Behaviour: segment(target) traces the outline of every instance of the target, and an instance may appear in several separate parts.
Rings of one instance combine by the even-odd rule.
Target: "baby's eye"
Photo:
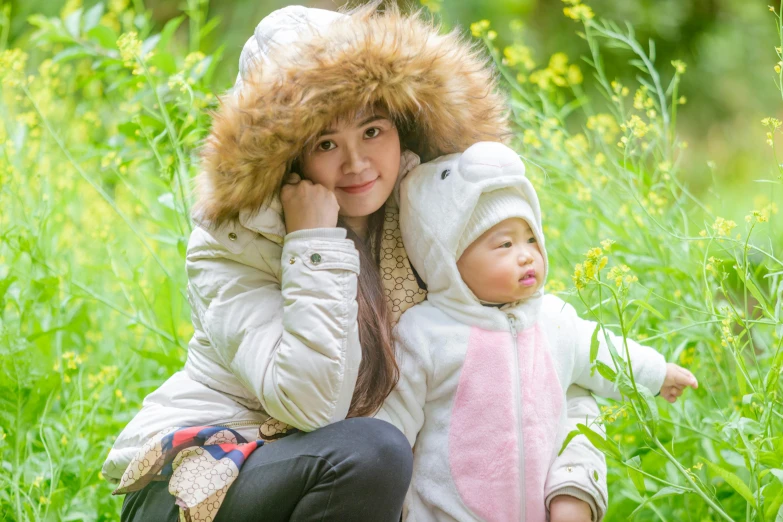
[[[535,237],[532,237],[528,239],[528,243],[536,243],[537,241]]]
[[[512,242],[509,241],[504,243],[501,246],[501,248],[511,248],[512,246]]]
[[[368,128],[365,132],[365,137],[372,138],[377,137],[380,133],[381,132],[380,128],[376,127]]]
[[[333,141],[329,140],[328,140],[321,142],[317,145],[317,149],[320,151],[326,151],[331,150],[336,147],[336,146]]]

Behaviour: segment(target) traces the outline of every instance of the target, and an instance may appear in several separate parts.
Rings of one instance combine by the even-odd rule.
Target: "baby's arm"
[[[579,506],[574,502],[562,502],[572,498],[577,499],[587,504],[592,515],[585,519],[596,522],[602,519],[607,509],[606,461],[604,455],[593,446],[584,435],[578,435],[571,440],[562,454],[556,457],[549,470],[545,487],[545,501],[553,522],[574,520]],[[603,429],[593,421],[600,414],[595,399],[585,389],[572,385],[567,391],[567,420],[563,436],[576,429],[578,424],[584,424],[601,433]],[[562,436],[558,443],[562,445]]]
[[[387,398],[375,417],[391,423],[403,432],[412,447],[424,421],[424,408],[427,392],[427,374],[431,366],[428,347],[429,343],[424,342],[419,338],[425,329],[411,320],[411,314],[404,314],[395,331],[395,344],[400,377],[398,383]]]
[[[670,402],[674,402],[686,386],[697,387],[697,381],[689,371],[672,363],[667,364],[663,356],[654,349],[641,345],[630,339],[626,339],[628,350],[626,354],[623,338],[603,329],[599,329],[596,337],[598,342],[597,359],[613,370],[615,368],[607,341],[607,337],[621,359],[627,360],[629,355],[635,382],[646,387],[654,394],[660,393]],[[569,315],[575,337],[575,361],[573,382],[588,389],[601,396],[616,399],[620,398],[619,392],[615,389],[614,383],[601,376],[597,370],[593,370],[590,360],[591,346],[597,323],[581,319],[569,304],[563,312]]]

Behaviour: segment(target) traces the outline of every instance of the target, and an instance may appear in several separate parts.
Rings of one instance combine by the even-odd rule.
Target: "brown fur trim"
[[[426,161],[441,155],[461,151],[479,140],[505,141],[508,136],[506,101],[498,90],[494,70],[482,50],[462,37],[456,30],[448,34],[439,34],[438,28],[419,13],[404,16],[393,6],[382,12],[361,9],[333,23],[312,38],[273,52],[246,80],[239,95],[221,96],[219,109],[213,114],[212,128],[201,152],[202,170],[197,179],[198,200],[196,212],[209,221],[220,223],[237,217],[241,209],[256,210],[277,194],[291,162],[309,141],[340,115],[358,108],[383,104],[395,120],[411,122],[418,138],[413,150]]]

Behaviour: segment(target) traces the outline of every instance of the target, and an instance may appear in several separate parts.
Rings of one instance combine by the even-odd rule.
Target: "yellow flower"
[[[610,239],[606,239],[600,242],[603,249],[605,252],[609,252],[611,250],[611,246],[616,243],[615,242],[615,241]]]
[[[582,186],[578,186],[577,191],[577,199],[580,201],[592,201],[592,193],[590,188]]]
[[[576,287],[576,288],[580,290],[584,288],[585,283],[584,278],[584,271],[582,263],[577,263],[574,268],[574,272],[572,276],[573,281]]]
[[[141,57],[142,49],[142,43],[138,38],[137,33],[132,31],[124,34],[119,37],[117,43],[122,60],[128,65],[136,60],[136,58]]]
[[[535,63],[532,59],[532,54],[529,48],[520,44],[514,44],[514,45],[506,47],[503,52],[507,64],[512,67],[521,64],[529,71],[535,68]]]
[[[605,143],[609,144],[614,142],[619,131],[619,127],[611,114],[604,113],[600,113],[588,117],[586,124],[587,128],[591,130],[594,130],[601,136]]]
[[[532,145],[535,148],[541,148],[542,144],[536,135],[534,131],[530,129],[525,129],[523,136],[523,143]]]
[[[546,291],[549,293],[553,293],[562,292],[566,290],[565,284],[560,281],[556,280],[551,280],[546,283]]]
[[[577,21],[587,21],[593,18],[594,14],[592,10],[589,6],[582,4],[576,4],[571,7],[565,7],[563,10],[565,16]]]
[[[0,54],[0,77],[2,84],[11,87],[23,85],[25,81],[25,71],[28,55],[19,49],[4,50]]]
[[[715,221],[712,226],[713,230],[720,236],[729,236],[732,230],[737,226],[735,222],[731,220],[726,220],[721,217],[717,217]]]
[[[644,137],[650,130],[650,126],[643,122],[639,116],[634,114],[625,124],[621,125],[622,130],[630,130],[635,137],[640,138]]]
[[[568,68],[567,75],[567,80],[570,85],[577,85],[583,83],[583,76],[581,71],[579,67],[575,64],[570,64]]]
[[[674,66],[676,74],[684,74],[686,70],[686,65],[683,61],[679,60],[674,60],[670,63]]]
[[[472,23],[470,27],[471,32],[474,37],[480,37],[489,29],[490,25],[490,21],[485,19],[480,21]]]

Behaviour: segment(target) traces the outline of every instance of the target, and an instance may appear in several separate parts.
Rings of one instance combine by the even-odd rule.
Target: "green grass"
[[[190,228],[191,180],[198,169],[194,151],[209,129],[208,109],[217,106],[209,86],[220,54],[187,53],[171,38],[179,26],[188,33],[188,49],[199,49],[199,38],[212,27],[192,1],[188,13],[156,31],[149,19],[115,3],[28,20],[37,29],[25,46],[0,53],[0,143],[0,306],[0,512],[6,520],[117,520],[120,503],[98,472],[115,435],[136,412],[144,396],[182,365],[191,328],[185,295],[184,252]],[[611,520],[775,520],[783,503],[783,405],[780,373],[783,366],[783,233],[776,203],[781,201],[783,178],[772,153],[769,173],[754,173],[741,199],[729,194],[692,194],[681,166],[688,149],[678,136],[678,110],[681,93],[682,64],[656,63],[652,44],[639,45],[631,29],[575,13],[574,29],[584,37],[584,61],[556,54],[548,65],[527,70],[523,41],[506,53],[485,23],[472,28],[497,61],[510,96],[516,134],[514,140],[541,198],[552,271],[548,285],[588,316],[652,347],[696,373],[701,387],[672,406],[635,385],[630,369],[619,365],[597,369],[615,380],[628,399],[621,403],[602,402],[609,437],[595,442],[608,456]],[[603,68],[605,50],[624,54],[637,83],[621,86]],[[776,136],[778,122],[769,119],[766,128]],[[765,129],[760,124],[754,131],[763,143]],[[769,17],[780,27],[779,9]],[[770,68],[770,82],[782,81]]]

